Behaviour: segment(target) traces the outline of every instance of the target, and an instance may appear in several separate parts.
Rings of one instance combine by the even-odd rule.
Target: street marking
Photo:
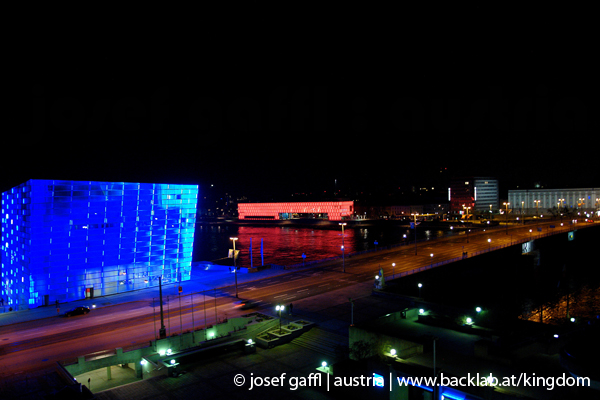
[[[288,295],[286,294],[282,294],[284,295],[275,296],[274,298],[282,297]]]
[[[300,292],[309,290],[307,287],[306,289],[299,290],[296,292]]]

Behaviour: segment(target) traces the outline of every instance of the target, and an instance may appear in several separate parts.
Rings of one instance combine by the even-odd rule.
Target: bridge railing
[[[571,226],[564,226],[552,231],[548,230],[545,232],[532,232],[530,239],[517,239],[508,244],[501,245],[478,251],[469,255],[472,256],[478,255],[517,244],[544,237],[546,237],[565,232],[571,229]],[[354,256],[366,254],[406,246],[411,246],[415,244],[415,241],[406,241],[401,243],[385,246],[378,246],[375,248],[346,254],[345,257],[350,258]],[[316,264],[342,259],[344,256],[340,255],[323,259],[309,261],[282,266],[286,270],[302,268]],[[456,236],[452,234],[440,237],[428,238],[423,238],[416,241],[417,244],[454,236]],[[499,226],[474,228],[480,230],[492,230],[497,231],[501,229],[506,229],[506,226],[497,225]],[[517,227],[522,225],[518,223]],[[447,263],[445,260],[443,263]]]

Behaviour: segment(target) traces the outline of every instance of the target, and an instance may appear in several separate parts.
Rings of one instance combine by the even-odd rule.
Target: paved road
[[[326,301],[329,294],[339,289],[374,280],[374,276],[382,266],[387,277],[398,277],[402,274],[424,268],[434,267],[438,264],[461,257],[464,251],[470,256],[479,252],[490,251],[541,235],[557,233],[560,228],[549,228],[554,222],[539,224],[543,231],[537,232],[537,226],[515,226],[460,235],[419,243],[416,249],[411,245],[366,254],[346,259],[344,265],[339,261],[317,267],[284,273],[249,282],[243,282],[238,285],[238,294],[241,299],[252,299],[258,303],[258,309],[274,314],[274,304],[288,304],[298,300],[318,296]],[[157,305],[150,296],[146,299],[99,308],[88,315],[69,319],[57,317],[11,325],[0,328],[0,375],[38,369],[56,361],[104,350],[147,343],[154,338],[160,325]],[[172,294],[165,298],[166,325],[168,333],[175,333],[213,323],[220,319],[249,312],[235,307],[235,286],[231,285],[208,293],[181,297],[181,308],[179,297]]]

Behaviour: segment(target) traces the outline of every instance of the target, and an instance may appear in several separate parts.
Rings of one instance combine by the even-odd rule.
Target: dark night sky
[[[598,102],[595,66],[585,30],[557,28],[552,21],[530,30],[525,16],[507,22],[503,17],[490,18],[486,10],[476,10],[437,29],[424,26],[410,32],[372,20],[367,26],[349,21],[340,32],[322,38],[299,31],[281,40],[278,30],[264,28],[229,36],[201,26],[194,34],[195,42],[182,44],[158,33],[131,32],[115,41],[101,35],[77,41],[71,34],[36,59],[40,65],[24,83],[26,120],[10,147],[27,150],[3,152],[1,192],[30,178],[53,179],[196,183],[203,189],[212,184],[224,191],[257,199],[266,194],[283,199],[291,193],[332,190],[336,178],[340,188],[364,191],[434,183],[441,167],[451,175],[485,175],[500,178],[501,189],[531,188],[535,181],[551,187],[600,187],[599,167]]]

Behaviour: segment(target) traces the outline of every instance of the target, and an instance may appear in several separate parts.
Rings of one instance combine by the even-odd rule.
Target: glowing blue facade
[[[2,194],[2,260],[0,294],[4,300],[4,304],[19,309],[52,303],[56,300],[63,301],[110,294],[158,285],[158,277],[163,276],[163,283],[190,280],[198,190],[197,185],[154,184],[115,182],[30,180]]]

